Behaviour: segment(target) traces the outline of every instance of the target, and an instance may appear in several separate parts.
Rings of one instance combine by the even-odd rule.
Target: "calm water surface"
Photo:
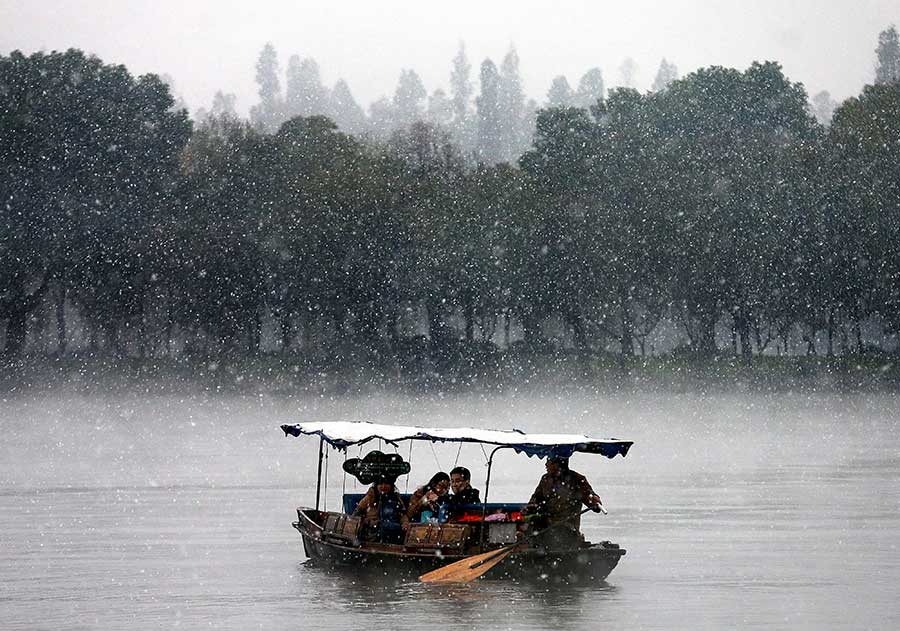
[[[521,393],[516,394],[407,396],[286,397],[203,394],[161,395],[129,392],[104,395],[57,392],[0,399],[0,626],[4,629],[154,629],[171,627],[233,629],[395,629],[419,621],[445,629],[586,629],[614,623],[619,628],[900,629],[900,396],[888,394],[842,395]],[[363,576],[340,578],[305,565],[298,534],[290,527],[296,505],[313,503],[317,440],[284,438],[277,425],[288,421],[353,419],[428,425],[472,425],[629,438],[637,442],[626,459],[576,455],[571,466],[588,476],[610,510],[607,516],[588,514],[582,524],[589,539],[618,541],[629,552],[605,584],[566,588],[487,581],[452,587],[388,582]],[[483,487],[485,455],[477,446],[435,446],[417,443],[412,452],[411,488],[458,461],[471,467],[475,484]],[[495,465],[491,499],[525,501],[542,472],[542,461],[500,452]],[[327,503],[338,507],[341,490],[361,490],[340,476],[341,455],[332,452]]]

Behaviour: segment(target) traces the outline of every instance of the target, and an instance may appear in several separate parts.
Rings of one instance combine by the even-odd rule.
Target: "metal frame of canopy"
[[[408,440],[427,440],[433,442],[466,442],[496,445],[488,457],[486,479],[481,518],[484,522],[489,494],[493,458],[497,451],[507,448],[541,458],[552,456],[570,457],[574,452],[601,454],[611,459],[618,455],[625,457],[633,442],[615,439],[594,439],[581,435],[557,434],[528,434],[519,430],[506,431],[465,428],[429,428],[385,425],[365,422],[319,422],[280,426],[286,436],[316,435],[320,437],[317,469],[316,510],[319,509],[322,481],[322,467],[325,443],[338,450],[345,452],[348,446],[364,444],[372,440],[380,439],[396,447],[398,442]],[[479,547],[483,547],[483,533]]]

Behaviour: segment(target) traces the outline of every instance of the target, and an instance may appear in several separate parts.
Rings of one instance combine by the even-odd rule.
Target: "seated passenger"
[[[431,518],[437,519],[440,507],[447,499],[450,486],[450,476],[442,471],[435,474],[426,485],[418,488],[410,497],[407,513],[409,520],[415,522],[420,521],[424,522]]]
[[[383,543],[403,543],[404,533],[408,528],[409,522],[403,502],[395,487],[395,479],[383,477],[377,480],[360,501],[352,515],[363,517],[360,532],[360,538],[369,541],[377,541]]]
[[[453,493],[447,497],[446,505],[449,511],[456,511],[464,505],[469,504],[477,504],[481,502],[479,491],[470,485],[471,473],[466,467],[458,466],[451,470],[450,475],[450,486]]]

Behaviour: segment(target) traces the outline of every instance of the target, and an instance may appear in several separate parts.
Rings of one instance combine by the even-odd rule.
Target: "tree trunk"
[[[746,308],[742,306],[736,310],[734,317],[734,326],[737,331],[740,345],[740,355],[743,360],[749,363],[752,358],[752,349],[750,339],[750,323]]]
[[[301,325],[302,349],[308,356],[311,351],[312,339],[312,331],[311,316],[309,310],[306,310],[301,317]]]
[[[524,342],[529,349],[537,349],[540,345],[541,340],[540,319],[533,312],[529,312],[523,315],[522,320]]]
[[[509,351],[510,345],[510,339],[511,317],[510,311],[508,308],[504,310],[504,341],[505,349]]]
[[[627,292],[624,288],[620,288],[621,314],[621,332],[620,343],[622,356],[629,359],[634,357],[634,333],[630,305],[630,299]]]
[[[139,289],[139,295],[138,299],[139,303],[138,339],[138,348],[139,358],[142,360],[146,359],[147,354],[146,308],[144,291]]]
[[[700,314],[698,320],[697,341],[696,339],[698,353],[704,357],[710,358],[716,355],[717,349],[715,341],[715,326],[717,318],[715,313],[705,312]]]
[[[446,324],[443,317],[443,309],[441,303],[434,299],[427,302],[426,307],[428,314],[428,326],[430,342],[433,356],[443,354],[447,334],[446,331]]]
[[[834,356],[833,339],[834,328],[833,324],[834,318],[834,309],[833,307],[829,309],[829,313],[827,321],[827,357],[831,358]]]
[[[14,309],[9,312],[8,317],[6,331],[6,340],[4,350],[4,356],[9,358],[16,359],[20,358],[24,352],[25,346],[27,326],[27,313],[22,309]]]
[[[171,292],[168,292],[166,298],[164,335],[165,351],[166,357],[171,357],[172,353],[172,341],[174,324],[172,315]]]
[[[93,355],[95,353],[98,351],[98,343],[97,324],[89,319],[88,323],[89,335],[89,349]]]
[[[815,331],[812,326],[804,325],[803,334],[803,339],[806,344],[807,356],[815,356],[816,352],[815,343]]]
[[[67,297],[67,291],[64,285],[60,282],[55,293],[55,305],[57,338],[57,352],[61,357],[66,353],[67,347],[67,329],[65,311],[65,305]]]
[[[291,341],[291,321],[290,314],[287,310],[283,310],[280,315],[279,320],[281,332],[281,351],[282,355],[287,354],[290,349]]]
[[[254,311],[248,319],[248,351],[251,356],[255,356],[259,355],[261,343],[261,313]]]
[[[117,327],[116,322],[108,322],[104,325],[106,337],[108,353],[118,358],[121,355]]]
[[[0,304],[0,310],[7,318],[6,340],[4,347],[4,356],[9,358],[16,359],[20,358],[24,352],[27,338],[27,324],[29,315],[38,307],[48,286],[48,279],[46,275],[40,286],[30,295],[25,294],[25,288],[22,283],[17,283],[12,292],[14,296],[3,301],[6,304]]]
[[[855,320],[855,324],[854,326],[855,330],[855,334],[857,346],[857,354],[862,354],[864,350],[861,335],[861,328],[860,319],[858,316]]]
[[[582,316],[578,313],[570,313],[568,317],[569,324],[572,328],[575,347],[579,355],[585,354],[587,347],[587,338]]]
[[[474,341],[474,325],[475,315],[474,302],[471,296],[466,296],[464,307],[465,332],[466,342],[470,344]]]

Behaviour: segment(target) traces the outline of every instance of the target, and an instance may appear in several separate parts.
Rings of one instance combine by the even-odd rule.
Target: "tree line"
[[[384,142],[395,132],[419,121],[427,122],[446,130],[467,161],[489,164],[516,161],[530,145],[539,105],[537,100],[526,97],[522,84],[519,58],[514,46],[510,48],[498,65],[488,57],[481,63],[475,78],[463,42],[451,62],[448,92],[440,87],[429,93],[415,69],[402,69],[393,96],[379,98],[365,109],[357,103],[347,82],[341,78],[330,88],[324,84],[318,62],[312,57],[290,56],[283,74],[277,51],[271,43],[263,47],[256,64],[257,103],[250,108],[250,119],[256,128],[274,133],[288,119],[297,116],[323,115],[335,122],[339,129],[354,136]],[[585,70],[574,89],[564,74],[554,77],[543,103],[545,107],[589,107],[605,95],[604,74],[598,66]],[[202,108],[196,115],[197,120],[228,114],[236,117],[237,96],[218,90],[209,109]],[[657,92],[678,77],[677,66],[662,59],[652,89]],[[632,59],[626,58],[619,70],[619,85],[634,88],[637,66]]]
[[[0,324],[6,356],[16,358],[30,351],[66,354],[75,347],[136,357],[280,353],[364,361],[428,356],[438,368],[464,356],[517,345],[531,352],[552,351],[560,342],[580,353],[647,354],[662,321],[674,322],[685,339],[684,351],[704,359],[723,353],[749,358],[774,348],[793,353],[867,352],[862,328],[875,327],[882,343],[900,330],[900,50],[894,28],[879,41],[877,81],[838,107],[827,126],[815,120],[803,86],[786,78],[777,62],[755,63],[745,70],[706,67],[645,94],[626,88],[613,89],[586,107],[547,107],[536,114],[531,142],[517,162],[470,159],[445,126],[414,119],[382,139],[346,133],[325,115],[292,116],[273,130],[225,111],[207,115],[196,125],[175,105],[167,85],[154,75],[140,77],[77,51],[0,56]]]

